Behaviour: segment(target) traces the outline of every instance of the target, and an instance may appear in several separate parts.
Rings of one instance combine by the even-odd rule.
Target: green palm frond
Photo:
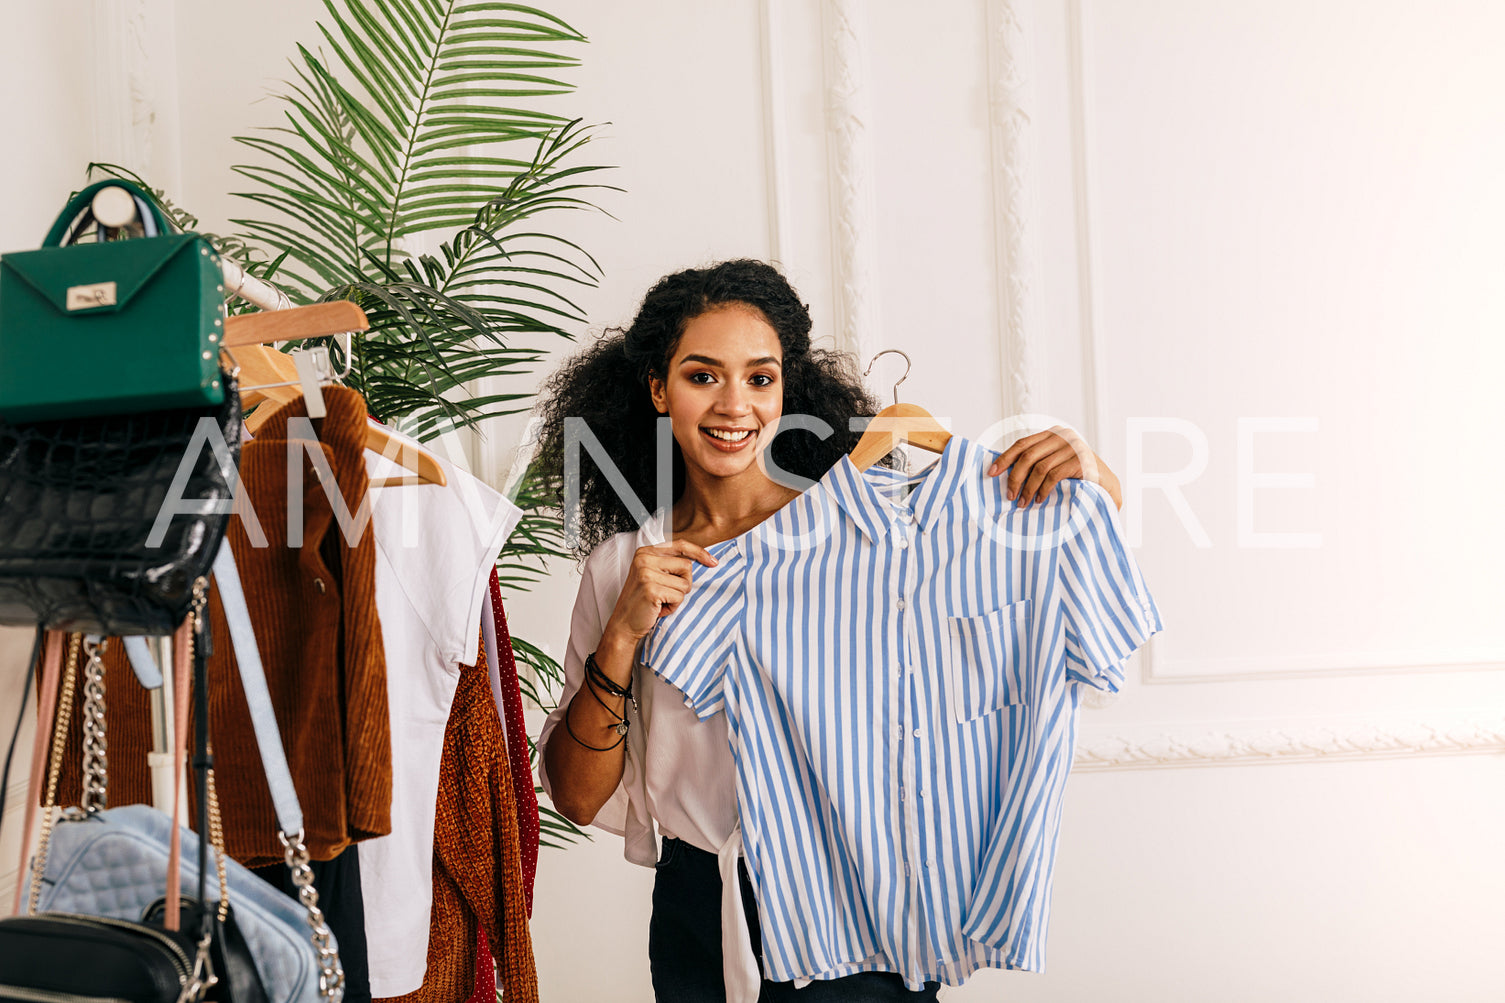
[[[300,46],[296,81],[284,95],[287,123],[267,136],[241,138],[274,163],[240,169],[264,188],[263,200],[309,222],[317,221],[318,258],[359,272],[365,265],[360,250],[376,250],[389,265],[403,256],[402,240],[430,230],[452,230],[470,225],[479,210],[530,165],[513,152],[519,140],[529,148],[549,141],[566,129],[568,118],[515,104],[572,90],[555,72],[579,64],[557,50],[585,38],[560,20],[534,7],[472,0],[324,0],[332,25],[319,27],[345,79],[317,53]],[[287,233],[244,221],[273,247],[287,244]]]
[[[540,837],[540,847],[562,849],[573,845],[581,839],[592,840],[591,834],[581,829],[562,815],[548,806],[540,799],[539,809]],[[541,787],[535,787],[535,795],[542,795],[543,791]]]
[[[505,591],[521,592],[531,588],[550,573],[549,561],[565,561],[571,556],[565,544],[564,528],[551,499],[558,497],[558,476],[550,474],[537,464],[531,464],[513,494],[513,500],[522,514],[496,564],[500,586]],[[554,685],[562,681],[562,675],[553,661],[549,660],[538,669],[540,676]]]
[[[238,140],[260,158],[235,170],[255,187],[241,195],[269,216],[236,220],[243,242],[285,256],[279,278],[296,303],[348,298],[366,308],[371,326],[354,353],[351,383],[365,395],[374,414],[424,438],[529,407],[526,394],[470,395],[466,386],[483,377],[521,377],[545,356],[540,338],[569,337],[586,322],[575,298],[600,280],[600,266],[581,247],[536,225],[548,213],[596,209],[590,197],[611,187],[595,179],[605,168],[577,163],[593,132],[576,121],[525,105],[572,89],[559,73],[579,64],[562,50],[585,39],[561,20],[533,7],[483,0],[324,0],[330,23],[319,26],[330,57],[302,45],[283,100],[283,125]],[[420,254],[415,243],[432,230],[451,233],[435,254]]]

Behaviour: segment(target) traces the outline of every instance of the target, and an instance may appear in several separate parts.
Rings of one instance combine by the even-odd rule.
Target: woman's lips
[[[741,450],[756,440],[756,434],[751,430],[737,430],[742,434],[740,439],[731,440],[718,437],[712,430],[702,427],[700,430],[703,437],[719,450],[728,453],[733,453]],[[715,430],[725,434],[732,430]]]

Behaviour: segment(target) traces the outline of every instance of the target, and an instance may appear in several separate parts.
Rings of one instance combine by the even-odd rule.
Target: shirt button
[[[918,792],[918,796],[922,798],[924,797],[926,792],[922,789],[921,788]]]
[[[922,729],[916,728],[913,732],[913,736],[917,738],[921,737],[922,733]]]
[[[908,544],[908,540],[906,538],[900,537],[897,541],[896,545],[899,549],[903,549],[907,548]]]
[[[901,725],[896,728],[896,736],[898,739],[902,739],[904,735],[904,730]]]
[[[905,610],[907,605],[905,599],[898,599],[896,605],[898,610],[902,611]]]

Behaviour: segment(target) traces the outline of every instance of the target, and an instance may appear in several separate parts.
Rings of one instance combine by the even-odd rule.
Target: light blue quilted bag
[[[239,664],[244,689],[290,867],[308,905],[287,895],[233,860],[225,859],[227,884],[236,922],[255,962],[270,1003],[338,1003],[343,994],[343,978],[334,937],[320,915],[303,844],[302,815],[285,758],[239,578],[227,540],[215,561],[214,570]],[[143,804],[86,813],[72,811],[54,824],[47,847],[37,906],[41,912],[73,913],[135,921],[160,897],[168,865],[173,822],[167,814]],[[196,887],[199,876],[197,835],[185,826],[181,833],[180,880],[183,888]],[[132,652],[134,662],[142,648]]]
[[[59,821],[53,828],[39,900],[40,911],[82,914],[135,921],[160,897],[169,860],[167,851],[173,824],[169,816],[147,805],[130,805]],[[318,954],[309,936],[306,910],[295,900],[233,860],[226,860],[227,878],[236,921],[259,971],[270,1003],[320,1003]],[[185,827],[181,835],[180,879],[184,888],[193,888],[198,881],[197,835]]]

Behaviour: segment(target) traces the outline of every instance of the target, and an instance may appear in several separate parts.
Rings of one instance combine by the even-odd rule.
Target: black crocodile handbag
[[[234,382],[226,373],[224,401],[212,406],[17,424],[0,421],[0,625],[40,625],[55,630],[120,636],[170,634],[189,612],[195,581],[208,575],[230,519],[241,435],[241,410]]]

